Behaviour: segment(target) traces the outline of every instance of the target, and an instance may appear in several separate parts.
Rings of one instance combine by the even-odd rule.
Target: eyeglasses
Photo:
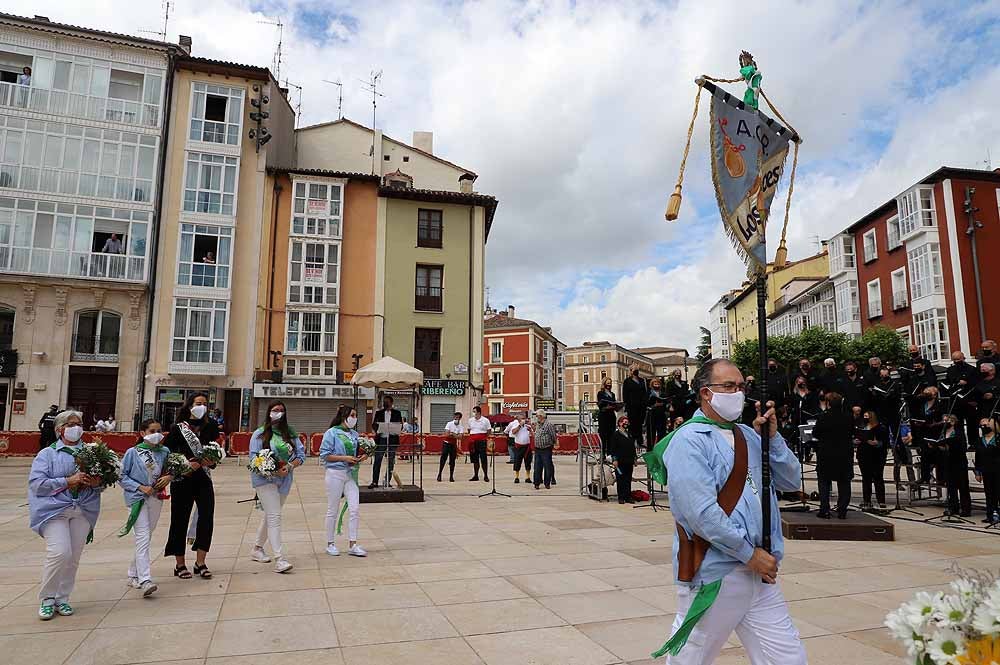
[[[722,383],[706,384],[706,387],[713,388],[718,387],[723,389],[719,391],[712,391],[714,392],[733,393],[739,391],[745,391],[746,387],[746,383],[742,382],[737,383],[735,382],[726,382]]]

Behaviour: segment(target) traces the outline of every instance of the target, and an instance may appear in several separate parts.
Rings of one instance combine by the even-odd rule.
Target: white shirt
[[[449,434],[460,435],[464,433],[465,429],[461,423],[456,423],[453,419],[446,424],[445,429]]]
[[[470,434],[486,434],[490,432],[491,428],[491,423],[485,416],[481,416],[478,418],[473,417],[468,420]]]
[[[31,82],[31,75],[27,75],[22,73],[22,74],[18,75],[18,84],[28,86]]]
[[[528,425],[526,422],[522,424],[519,420],[513,420],[508,426],[508,430],[512,431],[515,427],[519,427],[513,435],[515,439],[515,445],[530,445],[530,430]]]

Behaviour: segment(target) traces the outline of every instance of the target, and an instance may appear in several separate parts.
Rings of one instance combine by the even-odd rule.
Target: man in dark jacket
[[[1000,402],[1000,381],[997,376],[996,367],[993,363],[981,363],[980,368],[980,380],[974,391],[973,398],[977,406],[980,418],[992,417],[997,413]]]
[[[40,434],[39,450],[43,449],[56,441],[58,437],[55,432],[54,427],[55,418],[58,413],[58,405],[51,405],[49,411],[43,415],[39,421],[38,426]]]
[[[367,488],[374,489],[379,482],[382,459],[388,454],[388,475],[393,475],[395,455],[400,443],[398,434],[389,434],[389,423],[398,423],[402,425],[403,419],[400,411],[393,408],[393,398],[387,394],[383,399],[383,408],[375,412],[372,425],[376,436],[376,449],[374,459],[372,481]]]
[[[869,407],[870,403],[870,396],[869,389],[863,378],[859,373],[857,364],[853,361],[849,361],[845,363],[846,376],[842,380],[842,387],[845,406],[848,408],[852,408],[856,406],[865,409]]]
[[[1000,361],[1000,355],[998,355],[997,343],[994,340],[988,339],[982,342],[980,351],[977,357],[977,369],[984,363],[991,363],[995,364]]]
[[[612,437],[611,455],[616,477],[616,485],[619,504],[634,503],[631,494],[632,476],[637,455],[635,442],[628,433],[630,423],[627,416],[623,416],[618,419],[618,426]]]
[[[800,376],[804,378],[810,391],[818,391],[820,387],[817,372],[812,368],[811,363],[808,358],[800,358],[798,365],[798,370],[791,380],[791,384],[794,385],[795,379]]]
[[[863,378],[869,387],[877,383],[879,379],[880,370],[882,369],[882,362],[880,358],[875,356],[868,359],[868,366],[863,373]]]
[[[973,398],[974,389],[981,377],[977,368],[967,363],[963,352],[955,350],[952,354],[952,365],[948,367],[944,383],[941,387],[943,396],[952,399],[951,412],[958,416],[967,441],[974,442],[978,435],[978,417]]]
[[[767,387],[767,400],[774,401],[778,410],[787,403],[788,389],[788,378],[785,372],[779,368],[778,364],[774,358],[768,358]]]
[[[826,394],[828,409],[819,418],[812,433],[818,444],[817,472],[820,498],[820,510],[817,516],[824,519],[830,519],[830,495],[833,481],[837,482],[837,517],[845,520],[851,497],[851,481],[853,477],[854,459],[853,437],[855,424],[850,411],[844,409],[842,396],[834,391]]]
[[[643,425],[645,421],[649,391],[646,381],[640,376],[638,364],[632,364],[630,375],[622,384],[622,397],[629,422],[628,433],[637,444],[641,445],[642,439]]]

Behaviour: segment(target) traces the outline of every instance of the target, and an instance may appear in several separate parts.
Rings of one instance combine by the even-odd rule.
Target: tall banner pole
[[[760,428],[762,465],[760,500],[763,530],[761,548],[770,553],[772,549],[771,518],[771,471],[769,454],[770,436],[770,422],[766,417]],[[765,415],[767,411],[768,389],[767,335],[767,280],[766,271],[762,271],[756,279],[757,301],[758,334],[760,369],[760,391],[761,413]]]

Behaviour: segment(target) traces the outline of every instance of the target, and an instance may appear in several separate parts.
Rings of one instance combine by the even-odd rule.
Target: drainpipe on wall
[[[272,200],[273,212],[271,222],[271,235],[269,289],[266,316],[267,327],[266,332],[265,359],[265,368],[271,371],[271,352],[273,313],[274,285],[276,262],[276,249],[277,219],[282,188],[276,179],[273,186],[273,196]]]
[[[473,292],[470,287],[468,299],[469,311],[470,316],[468,338],[468,351],[467,384],[475,391],[479,391],[482,395],[484,392],[484,386],[477,386],[472,382],[473,364],[473,332],[475,316],[482,317],[482,312],[473,312],[474,301]],[[469,254],[470,284],[474,282],[474,275],[475,263],[474,259],[475,239],[475,205],[470,205],[469,216]]]

